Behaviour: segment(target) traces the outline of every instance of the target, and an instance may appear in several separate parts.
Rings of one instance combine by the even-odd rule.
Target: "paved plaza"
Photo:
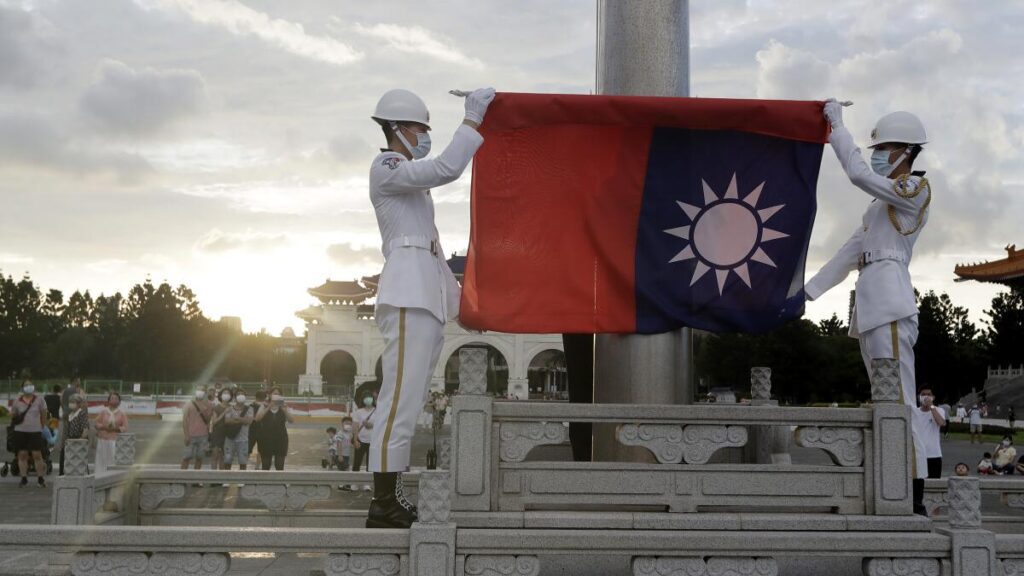
[[[46,524],[50,523],[51,487],[42,490],[33,485],[19,489],[16,478],[8,477],[0,480],[0,524]],[[179,463],[181,440],[180,423],[171,421],[139,420],[132,423],[132,429],[137,435],[137,453],[139,461],[152,465],[173,466]],[[233,554],[231,575],[271,575],[322,574],[323,554],[276,554],[268,552]],[[611,557],[540,556],[543,576],[564,576],[580,574],[591,576],[626,576],[631,574],[628,558]],[[326,423],[299,423],[290,427],[290,448],[285,470],[319,470],[324,448],[323,440]],[[0,575],[69,575],[70,554],[43,554],[29,552],[0,554]],[[854,558],[834,558],[808,559],[778,558],[781,576],[814,576],[827,573],[836,576],[853,576],[861,574],[860,561]],[[944,474],[950,474],[956,462],[965,461],[973,467],[983,452],[995,447],[974,445],[964,440],[948,440],[943,442],[944,458]],[[216,486],[197,491],[189,497],[200,508],[204,499],[214,502],[231,501],[233,488]],[[419,430],[414,440],[413,466],[424,466],[426,452],[431,443],[430,432]],[[792,447],[794,463],[827,464],[828,458],[819,450]],[[368,505],[370,494],[366,492],[352,492],[342,502],[346,507],[358,509]],[[547,458],[569,459],[568,446],[541,447]],[[983,504],[988,510],[999,506],[999,501],[987,499]],[[1000,513],[1012,513],[1003,506]],[[822,565],[830,568],[823,573]]]

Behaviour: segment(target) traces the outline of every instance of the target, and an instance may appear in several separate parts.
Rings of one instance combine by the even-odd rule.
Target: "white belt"
[[[872,263],[885,260],[891,260],[904,263],[908,263],[909,260],[903,251],[891,249],[877,249],[861,253],[858,260],[858,270]]]
[[[433,255],[437,256],[438,250],[438,240],[422,236],[401,236],[391,240],[388,244],[388,255],[392,251],[398,248],[409,247],[427,250]]]

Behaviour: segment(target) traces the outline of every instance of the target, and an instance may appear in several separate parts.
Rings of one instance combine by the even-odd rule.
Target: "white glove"
[[[823,113],[833,130],[843,126],[842,110],[843,105],[834,98],[830,98],[825,101]]]
[[[478,124],[482,123],[488,107],[495,97],[495,92],[494,88],[481,88],[475,90],[466,96],[465,105],[465,119],[472,121]]]

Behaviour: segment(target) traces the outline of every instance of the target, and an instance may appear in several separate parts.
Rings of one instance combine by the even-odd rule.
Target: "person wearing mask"
[[[927,478],[940,478],[942,467],[941,430],[946,424],[946,414],[942,408],[934,405],[934,395],[929,387],[925,387],[920,390],[918,397],[919,405],[912,413],[912,430],[916,430],[921,439],[920,443],[924,451],[926,462]],[[924,488],[924,479],[914,478],[913,483],[913,505],[915,513],[927,515],[923,504]]]
[[[128,428],[128,422],[127,415],[120,409],[121,399],[120,394],[116,392],[110,392],[104,407],[100,412],[96,420],[97,442],[95,460],[95,475],[104,474],[108,468],[114,464],[114,458],[117,435],[126,432]]]
[[[1014,473],[1014,467],[1016,456],[1016,450],[1012,444],[1012,438],[1007,434],[996,448],[992,460],[992,466],[995,471],[1000,474],[1011,475]]]
[[[48,419],[47,409],[43,398],[35,393],[35,385],[29,380],[25,380],[22,387],[22,393],[13,403],[11,407],[11,422],[14,426],[13,435],[13,443],[17,456],[21,480],[19,486],[24,488],[28,483],[28,462],[30,454],[34,462],[38,485],[45,488],[45,476],[46,470],[42,454],[45,446],[45,440],[42,433]]]
[[[909,271],[914,246],[928,219],[931,190],[924,173],[912,171],[914,162],[927,140],[924,126],[915,115],[903,111],[887,114],[878,120],[871,134],[871,153],[870,164],[864,160],[850,133],[843,124],[842,104],[830,98],[824,104],[824,116],[831,126],[830,142],[842,167],[853,184],[873,198],[852,236],[805,286],[807,300],[814,300],[844,280],[852,270],[858,270],[854,307],[850,324],[850,336],[858,338],[864,363],[870,375],[872,359],[895,358],[899,365],[903,404],[914,408],[916,389],[914,347],[918,333],[918,309]],[[913,453],[911,473],[913,479],[924,479],[927,474],[927,462],[920,429],[912,427]]]
[[[372,419],[376,410],[374,394],[367,392],[362,399],[362,406],[355,411],[353,419],[354,426],[353,437],[354,453],[352,467],[352,471],[359,471],[365,459],[366,469],[370,469],[368,456],[374,423]],[[365,490],[370,490],[370,485],[364,485]],[[351,488],[358,489],[357,485]]]
[[[70,412],[70,398],[75,395],[84,395],[81,385],[80,378],[76,376],[71,379],[68,386],[63,391],[61,394],[61,417],[62,423],[66,423]]]
[[[66,418],[61,424],[63,428],[61,439],[59,461],[59,474],[64,476],[64,465],[66,440],[85,439],[89,430],[90,424],[87,407],[83,395],[75,394],[68,399]]]
[[[340,462],[338,470],[342,471],[346,471],[350,470],[353,448],[353,422],[351,417],[347,415],[342,418],[342,424],[341,429],[337,434],[337,443]],[[338,487],[343,490],[351,490],[351,486],[343,485]]]
[[[62,387],[58,384],[54,384],[50,393],[44,396],[44,401],[47,407],[48,414],[52,418],[61,418],[61,407]]]
[[[254,418],[254,412],[247,402],[247,398],[242,390],[238,390],[223,415],[224,429],[224,464],[223,469],[230,470],[233,462],[237,461],[240,470],[246,470],[248,465],[249,443],[249,428]]]
[[[218,390],[218,395],[212,407],[213,413],[210,425],[210,429],[211,465],[211,469],[216,470],[223,469],[224,457],[225,433],[224,428],[225,424],[224,419],[228,406],[232,403],[232,394],[230,390],[222,388]]]
[[[213,415],[212,410],[212,405],[206,397],[206,390],[200,387],[196,389],[193,399],[186,404],[183,412],[182,427],[184,442],[184,448],[181,465],[182,470],[188,469],[191,462],[198,471],[202,468],[203,459],[208,448],[209,426]]]
[[[416,509],[403,495],[400,473],[408,469],[415,422],[425,403],[430,380],[443,346],[445,322],[458,318],[460,288],[446,261],[435,223],[431,189],[457,180],[484,141],[478,129],[496,92],[490,87],[465,94],[465,117],[447,148],[436,158],[425,159],[431,148],[429,111],[421,98],[407,90],[395,89],[386,92],[377,103],[372,119],[380,125],[388,145],[371,163],[369,182],[370,199],[378,222],[385,262],[380,278],[375,314],[385,345],[382,357],[383,380],[378,400],[379,413],[370,442],[369,467],[374,474],[374,494],[368,514],[367,527],[404,528],[416,520]]]
[[[261,457],[259,449],[262,423],[255,420],[255,417],[258,413],[260,409],[266,401],[266,391],[262,389],[256,391],[254,401],[250,406],[253,420],[249,426],[249,449],[250,458],[255,450],[255,454],[254,469],[261,469]]]
[[[289,440],[287,424],[295,421],[290,413],[279,388],[272,388],[269,398],[260,409],[254,419],[261,424],[260,452],[263,470],[270,470],[272,466],[277,470],[283,470],[288,450]]]

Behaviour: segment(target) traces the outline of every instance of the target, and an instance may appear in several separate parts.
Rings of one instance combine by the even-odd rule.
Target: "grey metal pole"
[[[689,96],[689,0],[646,0],[640,1],[598,0],[597,25],[597,93],[611,95]],[[597,335],[595,352],[595,403],[689,404],[692,400],[694,382],[691,329],[656,335]],[[648,451],[619,445],[614,437],[615,425],[594,425],[594,459],[599,460],[650,461],[651,457]]]

